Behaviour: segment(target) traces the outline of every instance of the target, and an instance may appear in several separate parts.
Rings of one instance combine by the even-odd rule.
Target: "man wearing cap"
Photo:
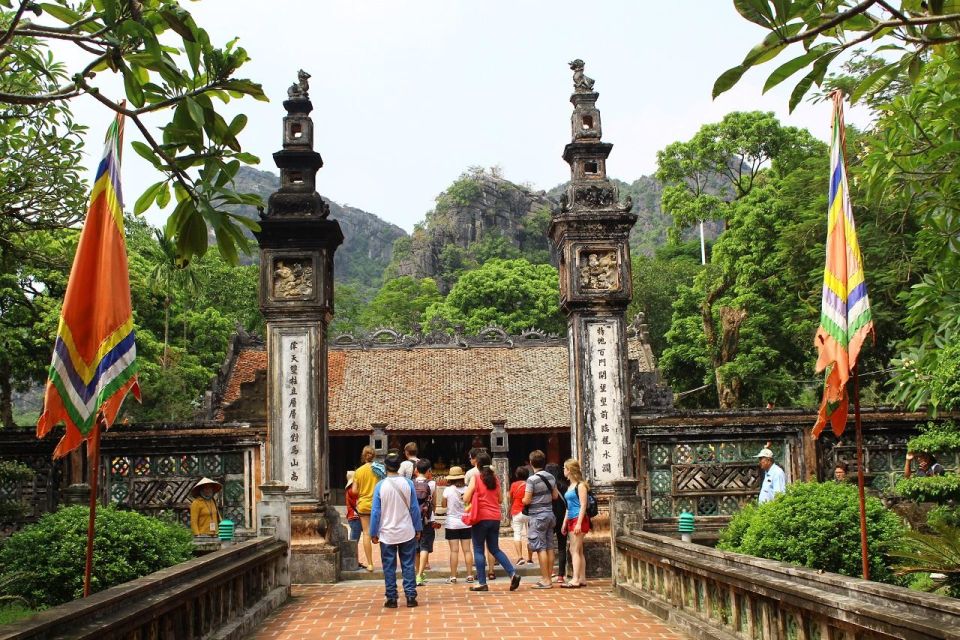
[[[205,477],[194,486],[190,494],[195,497],[191,504],[191,528],[194,536],[217,536],[219,523],[221,518],[213,495],[222,489],[220,483]]]
[[[759,459],[759,466],[765,472],[759,496],[759,503],[763,504],[774,499],[776,495],[785,492],[786,486],[785,471],[773,461],[774,453],[768,448],[763,448],[755,457]]]
[[[384,463],[388,476],[377,483],[374,491],[369,534],[373,543],[380,545],[385,584],[385,608],[396,608],[398,595],[396,580],[396,563],[399,555],[407,607],[417,607],[416,573],[414,565],[418,542],[423,523],[413,481],[397,474],[402,461],[399,453],[391,452],[386,457]]]

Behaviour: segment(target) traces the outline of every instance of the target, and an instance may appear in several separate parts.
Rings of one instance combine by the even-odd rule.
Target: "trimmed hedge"
[[[20,574],[7,593],[23,597],[35,607],[55,606],[82,596],[89,507],[71,506],[43,516],[38,522],[11,536],[0,548],[0,575]],[[97,510],[93,573],[91,577],[91,591],[96,592],[190,559],[193,553],[192,533],[184,527],[134,512],[102,507]]]
[[[721,535],[718,548],[856,577],[861,576],[861,553],[857,488],[851,484],[829,482],[825,483],[812,482],[791,484],[784,494],[765,504],[744,509],[735,516]],[[893,583],[899,582],[889,567],[881,548],[904,535],[905,527],[897,515],[886,509],[877,498],[867,498],[867,515],[868,547],[872,580]]]

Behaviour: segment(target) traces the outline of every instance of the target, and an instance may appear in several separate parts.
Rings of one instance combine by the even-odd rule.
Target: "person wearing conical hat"
[[[204,476],[191,490],[191,494],[194,498],[191,504],[191,528],[194,536],[215,536],[218,532],[219,523],[221,519],[214,495],[222,489],[221,484]]]

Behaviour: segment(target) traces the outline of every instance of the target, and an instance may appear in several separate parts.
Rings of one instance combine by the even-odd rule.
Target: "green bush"
[[[909,440],[907,446],[908,452],[922,452],[934,454],[948,453],[960,450],[960,428],[954,421],[946,421],[941,423],[929,422],[924,426],[920,427],[920,433]]]
[[[0,484],[14,485],[32,480],[35,474],[32,469],[20,462],[9,460],[1,460],[0,465]],[[0,520],[8,521],[17,519],[29,512],[29,507],[23,501],[16,500],[0,500]]]
[[[10,592],[24,598],[36,607],[54,606],[82,596],[86,541],[89,510],[83,506],[73,506],[45,515],[36,523],[11,536],[0,548],[0,574],[23,573]],[[133,512],[104,507],[97,510],[93,573],[91,579],[91,590],[95,592],[148,574],[191,558],[193,549],[191,532],[186,528]]]
[[[851,576],[861,576],[861,553],[857,489],[853,484],[830,483],[799,483],[789,486],[786,493],[765,504],[743,510],[735,516],[721,536],[718,548]],[[888,566],[883,550],[886,544],[901,537],[905,529],[898,516],[886,509],[877,498],[868,498],[866,508],[871,579],[891,583],[898,581]]]
[[[923,477],[914,475],[910,478],[902,478],[897,481],[894,488],[896,495],[918,502],[933,502],[942,503],[947,501],[960,499],[960,476],[952,474],[948,475]]]

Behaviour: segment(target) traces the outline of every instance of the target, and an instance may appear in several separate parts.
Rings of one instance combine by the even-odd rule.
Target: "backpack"
[[[588,518],[593,518],[598,515],[599,511],[598,503],[591,489],[587,495],[587,499],[586,514]]]
[[[432,492],[428,481],[414,481],[415,494],[417,498],[423,523],[427,525],[433,512],[434,506],[433,492]]]
[[[371,466],[372,470],[379,481],[387,477],[386,470],[384,464],[378,461],[372,463]]]

